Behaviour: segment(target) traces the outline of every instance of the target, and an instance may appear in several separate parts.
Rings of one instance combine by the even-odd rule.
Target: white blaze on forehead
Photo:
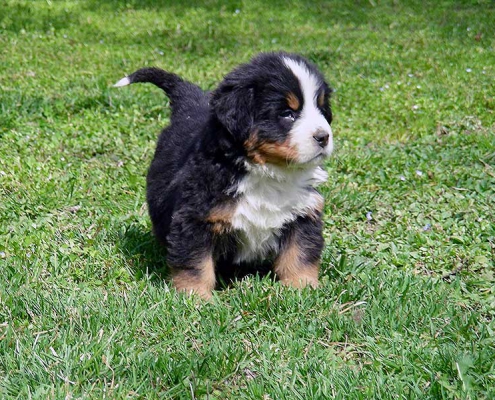
[[[291,131],[291,143],[298,149],[299,162],[307,162],[316,156],[320,153],[324,156],[329,155],[333,149],[332,131],[329,124],[317,106],[317,98],[320,90],[319,79],[309,70],[305,64],[287,57],[284,57],[283,61],[296,77],[299,81],[300,86],[303,97],[303,106],[302,111],[299,117],[296,121]],[[313,136],[319,129],[329,134],[329,140],[327,146],[323,149],[319,147]]]
[[[287,67],[291,70],[298,79],[300,83],[305,103],[315,103],[319,87],[317,78],[311,73],[305,65],[299,62],[289,58],[284,58],[284,62]]]

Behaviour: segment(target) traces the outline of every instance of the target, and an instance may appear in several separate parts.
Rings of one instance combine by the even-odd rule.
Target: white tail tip
[[[128,85],[131,83],[130,79],[127,77],[125,77],[117,82],[117,83],[112,86],[116,87],[120,87]]]

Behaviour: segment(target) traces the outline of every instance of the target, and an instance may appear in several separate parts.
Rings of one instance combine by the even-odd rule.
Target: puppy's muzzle
[[[313,136],[314,139],[321,148],[325,148],[327,145],[329,141],[329,133],[326,132],[326,131],[319,129],[321,130],[316,131]]]

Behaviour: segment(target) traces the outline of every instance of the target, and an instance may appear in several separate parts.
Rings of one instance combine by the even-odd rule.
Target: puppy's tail
[[[126,86],[133,83],[142,82],[148,82],[153,84],[162,89],[170,99],[173,111],[177,108],[182,108],[181,105],[185,106],[185,102],[192,102],[197,104],[198,100],[201,104],[204,97],[204,93],[200,88],[193,84],[184,80],[175,74],[163,70],[155,67],[149,67],[140,69],[120,80],[113,86],[116,87]]]

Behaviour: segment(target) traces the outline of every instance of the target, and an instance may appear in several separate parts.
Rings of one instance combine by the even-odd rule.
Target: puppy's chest
[[[296,176],[281,180],[273,177],[254,173],[246,176],[240,183],[236,191],[237,204],[232,216],[231,224],[238,237],[238,246],[234,262],[251,261],[263,258],[273,251],[278,251],[282,227],[288,223],[292,222],[299,216],[311,213],[321,208],[323,201],[322,197],[311,185],[311,176]]]

